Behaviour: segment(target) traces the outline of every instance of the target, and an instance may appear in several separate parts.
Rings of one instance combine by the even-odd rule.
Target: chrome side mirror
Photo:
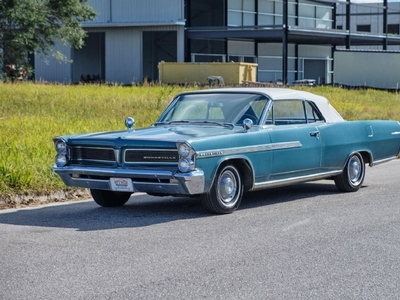
[[[243,127],[245,132],[246,132],[252,128],[253,126],[253,121],[251,119],[247,118],[243,120],[243,124],[242,125]]]

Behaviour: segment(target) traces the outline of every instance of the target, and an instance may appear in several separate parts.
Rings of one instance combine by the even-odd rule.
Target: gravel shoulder
[[[0,197],[0,210],[6,209],[27,207],[34,206],[42,205],[52,203],[71,201],[76,201],[83,200],[87,199],[91,197],[90,193],[88,189],[74,189],[76,190],[60,191],[54,192],[44,195],[31,194],[21,195],[4,195]]]

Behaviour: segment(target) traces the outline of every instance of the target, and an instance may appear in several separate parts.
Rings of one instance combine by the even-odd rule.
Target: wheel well
[[[244,191],[247,191],[251,189],[253,185],[253,181],[254,181],[252,168],[247,160],[239,158],[235,159],[231,159],[223,162],[218,169],[219,169],[226,165],[231,164],[235,166],[238,170],[241,176],[241,179],[243,183],[244,187]]]
[[[368,151],[363,150],[361,151],[355,151],[350,154],[347,158],[346,163],[347,163],[351,156],[357,153],[360,154],[364,162],[364,164],[369,164],[369,166],[372,166],[373,162],[372,158],[372,154]]]
[[[372,161],[371,154],[367,151],[361,151],[359,152],[363,159],[365,164],[369,164],[370,166],[372,165]]]

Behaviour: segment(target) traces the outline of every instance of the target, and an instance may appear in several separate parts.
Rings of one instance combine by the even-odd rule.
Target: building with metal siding
[[[347,29],[346,20],[346,5],[339,5],[337,11],[336,28],[342,30],[348,30],[355,33],[375,35],[379,37],[380,35],[399,36],[400,32],[400,2],[391,2],[388,3],[386,21],[386,28],[384,28],[385,12],[383,3],[365,3],[365,4],[353,7],[351,11],[352,17],[351,22]],[[381,42],[372,46],[353,46],[352,49],[370,49],[381,50],[385,47]],[[400,45],[386,45],[387,50],[400,50]]]
[[[48,57],[44,58],[40,56],[36,55],[34,64],[35,66],[34,75],[36,81],[50,82],[69,83],[71,82],[72,66],[69,62],[60,62],[52,57]],[[72,49],[69,47],[64,45],[60,42],[56,42],[55,46],[53,48],[54,51],[58,51],[64,54],[67,60],[72,60]]]
[[[384,45],[390,47],[400,45],[400,35],[361,33],[336,27],[337,15],[349,21],[355,4],[350,1],[308,0],[151,0],[144,1],[130,0],[91,0],[90,2],[98,13],[96,20],[82,24],[88,33],[85,48],[81,50],[62,49],[74,60],[71,68],[53,70],[54,64],[46,65],[35,59],[36,77],[49,81],[68,78],[72,82],[76,82],[79,78],[95,76],[109,82],[131,83],[157,79],[157,66],[160,61],[173,62],[213,62],[219,61],[258,62],[258,81],[276,81],[282,79],[284,83],[289,83],[297,79],[312,78],[321,83],[332,83],[333,63],[333,54],[336,47],[353,47],[369,45]],[[387,25],[387,19],[383,16],[382,22]]]
[[[189,40],[188,46],[190,57],[185,57],[187,61],[199,58],[206,60],[202,55],[209,53],[211,58],[225,59],[224,54],[229,57],[233,51],[237,53],[239,49],[231,50],[230,41],[237,40],[253,43],[254,47],[254,53],[258,62],[258,81],[274,81],[281,78],[284,83],[289,83],[295,79],[317,79],[321,83],[331,83],[333,72],[333,55],[336,48],[341,47],[351,48],[359,46],[376,45],[386,48],[400,45],[400,36],[383,32],[377,33],[355,32],[349,29],[340,29],[336,27],[337,13],[340,7],[345,7],[344,17],[351,28],[354,19],[353,10],[362,4],[350,0],[342,1],[316,0],[314,1],[300,0],[231,0],[223,1],[201,0],[197,1],[188,1],[186,36]],[[384,0],[379,4],[383,28],[387,25],[387,15],[391,4]]]
[[[47,58],[48,62],[37,56],[35,60],[35,79],[52,82],[75,83],[81,81],[93,82],[97,80],[127,84],[141,82],[145,79],[150,81],[158,79],[157,65],[160,60],[180,62],[184,61],[184,0],[164,0],[160,1],[154,0],[141,1],[133,0],[92,0],[88,2],[98,13],[96,19],[83,24],[84,29],[88,32],[84,48],[79,50],[57,46],[57,50],[61,52],[74,62],[70,64],[60,64],[52,58]]]
[[[180,22],[180,23],[184,24],[184,0],[117,0],[89,0],[88,4],[91,5],[98,14],[95,20],[86,22],[84,24],[106,24],[109,26],[128,26],[128,24],[139,24],[164,23],[168,24]]]
[[[283,17],[284,0],[258,0],[248,1],[238,0],[218,1],[214,2],[203,0],[194,2],[190,2],[189,13],[187,17],[189,25],[187,35],[190,40],[190,61],[207,61],[207,53],[210,62],[216,59],[220,61],[253,62],[258,62],[258,81],[267,82],[275,82],[284,79],[289,83],[297,79],[314,77],[320,83],[330,83],[332,71],[332,45],[328,42],[315,48],[319,51],[308,51],[307,41],[288,43],[286,49],[283,48],[283,38],[284,34],[283,23],[287,22],[288,26],[310,30],[332,30],[334,9],[331,2],[323,3],[316,1],[286,1],[287,9],[287,21]],[[287,75],[283,73],[284,49],[286,54],[286,63]],[[209,24],[215,24],[214,28],[209,28]]]
[[[105,80],[109,82],[124,82],[124,83],[136,81],[141,81],[141,78],[138,78],[141,70],[138,60],[134,59],[142,57],[141,47],[136,46],[142,44],[141,32],[132,28],[116,28],[106,30],[106,37],[105,48],[107,49],[106,54],[106,63],[107,61]]]

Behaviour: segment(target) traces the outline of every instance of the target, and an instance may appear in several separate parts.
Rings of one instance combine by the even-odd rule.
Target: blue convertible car
[[[305,92],[281,88],[225,88],[181,93],[177,95],[155,123],[148,128],[134,129],[134,119],[126,118],[127,131],[107,132],[55,137],[54,142],[57,153],[54,170],[68,186],[89,188],[96,203],[105,207],[125,205],[133,192],[143,192],[153,195],[194,196],[201,197],[204,208],[213,213],[231,213],[239,207],[244,192],[321,179],[333,179],[338,189],[344,192],[356,192],[363,184],[366,164],[373,166],[399,157],[400,145],[400,123],[396,121],[345,121],[324,97]]]

